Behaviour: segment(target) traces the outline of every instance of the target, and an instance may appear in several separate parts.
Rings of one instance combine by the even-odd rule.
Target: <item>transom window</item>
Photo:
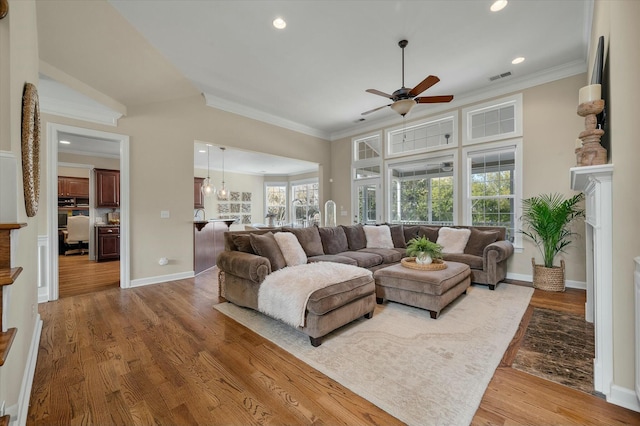
[[[457,145],[457,135],[455,123],[457,117],[457,113],[454,115],[450,115],[412,125],[390,130],[387,133],[387,138],[388,152],[390,156],[403,154],[424,152],[435,149],[449,148]]]
[[[470,144],[481,143],[522,136],[522,94],[515,95],[463,109],[463,144],[467,145]]]
[[[381,158],[381,145],[380,134],[375,134],[377,135],[368,136],[354,141],[354,161],[359,161],[371,159],[377,159]]]

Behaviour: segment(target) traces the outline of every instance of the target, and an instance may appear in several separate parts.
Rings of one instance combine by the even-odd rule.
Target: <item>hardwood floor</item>
[[[82,255],[65,255],[58,256],[59,266],[59,297],[62,298],[99,291],[110,288],[115,288],[120,286],[120,261],[97,262],[89,260],[88,254]]]
[[[40,305],[40,312],[44,321],[27,422],[31,425],[108,424],[160,424],[164,425],[225,424],[362,424],[393,425],[401,422],[271,343],[212,308],[219,301],[216,279],[217,270],[213,269],[195,278],[126,290],[115,288],[71,297]],[[640,424],[640,414],[607,403],[599,398],[510,369],[509,363],[526,328],[526,317],[491,382],[473,421],[473,425],[588,424]],[[572,290],[559,294],[536,291],[530,305],[570,310],[584,308],[583,292]]]

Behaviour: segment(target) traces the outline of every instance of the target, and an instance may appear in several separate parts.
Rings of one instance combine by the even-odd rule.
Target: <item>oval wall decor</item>
[[[38,204],[40,184],[40,165],[39,161],[40,139],[40,121],[37,88],[31,83],[26,83],[24,88],[22,104],[22,139],[21,141],[24,195],[26,212],[28,217],[32,217],[36,215],[38,208]]]

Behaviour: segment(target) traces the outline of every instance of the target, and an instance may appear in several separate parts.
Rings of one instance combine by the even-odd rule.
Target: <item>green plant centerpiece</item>
[[[433,260],[437,260],[442,259],[442,246],[436,243],[431,241],[424,236],[420,237],[416,237],[412,239],[407,243],[406,252],[408,256],[415,257],[418,264],[431,264]]]
[[[554,265],[555,257],[561,252],[572,242],[572,238],[576,233],[572,231],[571,226],[575,220],[584,216],[584,210],[580,205],[585,195],[580,193],[566,200],[561,194],[545,194],[526,199],[522,201],[523,211],[522,220],[523,228],[521,232],[535,243],[543,258],[543,265],[536,265],[533,258],[532,263],[534,270],[534,287],[558,291],[564,291],[564,260],[559,268]],[[562,280],[562,284],[548,284],[552,281],[558,282]]]

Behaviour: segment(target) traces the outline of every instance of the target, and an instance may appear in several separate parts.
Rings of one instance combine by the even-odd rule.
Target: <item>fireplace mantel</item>
[[[585,316],[587,321],[594,323],[595,336],[594,389],[609,398],[613,381],[613,330],[612,285],[613,277],[612,262],[613,258],[612,235],[612,186],[613,164],[577,167],[570,168],[571,176],[571,189],[585,193],[585,224],[587,301],[585,307]]]

